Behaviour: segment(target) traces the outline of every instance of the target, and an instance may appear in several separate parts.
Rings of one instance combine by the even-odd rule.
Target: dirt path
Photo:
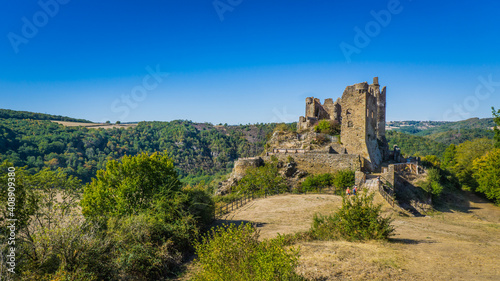
[[[306,277],[316,280],[500,280],[500,208],[493,205],[469,193],[468,196],[470,207],[467,212],[445,212],[423,217],[409,217],[395,216],[396,235],[388,242],[353,243],[342,241],[320,241],[300,243],[301,255],[298,271]],[[333,195],[282,195],[254,201],[225,217],[225,222],[236,222],[249,221],[257,223],[262,239],[275,237],[279,233],[292,233],[309,229],[314,213],[330,214],[341,205],[341,197]],[[385,214],[390,212],[388,206],[384,204]],[[383,199],[376,197],[376,201],[383,203]]]

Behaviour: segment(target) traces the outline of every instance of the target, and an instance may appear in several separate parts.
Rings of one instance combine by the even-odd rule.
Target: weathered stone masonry
[[[326,99],[323,105],[318,99],[313,97],[306,98],[306,115],[300,117],[297,126],[299,130],[304,130],[312,128],[322,120],[338,121],[341,125],[341,140],[347,154],[356,154],[361,156],[363,162],[362,166],[364,170],[373,171],[379,169],[381,163],[389,157],[389,152],[385,132],[386,108],[386,86],[381,91],[377,76],[371,85],[365,82],[346,87],[342,97],[335,102],[331,99]]]

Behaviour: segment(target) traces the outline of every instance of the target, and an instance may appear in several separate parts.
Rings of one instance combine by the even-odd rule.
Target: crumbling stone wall
[[[260,157],[254,157],[252,158],[241,158],[234,162],[234,167],[230,177],[239,180],[245,175],[247,169],[251,167],[259,167],[264,165],[264,160]]]
[[[361,161],[359,155],[340,154],[322,153],[304,153],[290,154],[281,153],[273,155],[281,161],[286,162],[288,161],[288,157],[291,156],[297,164],[297,168],[298,168],[311,174],[328,173],[332,173],[341,170],[347,169],[357,171],[361,171]],[[271,156],[262,156],[263,160],[266,162],[271,161]]]

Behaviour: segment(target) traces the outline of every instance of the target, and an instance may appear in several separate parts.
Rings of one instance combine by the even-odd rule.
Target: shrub
[[[282,193],[288,191],[288,188],[284,179],[278,172],[276,162],[270,162],[272,163],[267,163],[263,166],[255,168],[249,168],[246,172],[245,176],[241,179],[235,189],[244,193],[254,193],[258,194],[271,193]]]
[[[196,230],[193,222],[177,220],[175,224],[167,224],[153,215],[144,214],[134,215],[123,218],[112,218],[108,223],[108,234],[112,238],[115,245],[114,260],[114,266],[118,272],[119,280],[158,280],[176,271],[181,262],[183,251],[184,237],[188,237],[192,239],[196,238]]]
[[[150,155],[146,153],[142,153],[135,156],[124,156],[120,162],[113,160],[106,163],[106,170],[99,170],[95,178],[85,187],[83,197],[80,203],[82,207],[82,212],[86,218],[95,221],[104,221],[106,217],[136,214],[143,210],[150,209],[155,203],[155,201],[171,197],[173,193],[180,191],[181,185],[177,178],[177,173],[174,168],[173,161],[169,159],[166,153],[155,153]]]
[[[334,214],[329,216],[315,215],[313,221],[313,225],[310,231],[312,236],[316,239],[323,240],[329,240],[342,238],[348,240],[387,240],[394,230],[391,224],[393,220],[391,217],[385,218],[381,216],[381,205],[374,205],[373,200],[374,194],[368,194],[363,192],[356,196],[344,196],[342,207]]]
[[[173,163],[165,153],[142,154],[132,157],[125,156],[120,163],[116,161],[108,162],[106,171],[99,171],[96,179],[86,186],[82,202],[82,211],[86,218],[100,225],[114,244],[114,250],[112,254],[113,262],[118,273],[115,279],[126,280],[161,280],[176,273],[181,260],[187,253],[193,250],[192,241],[197,239],[201,229],[209,225],[213,217],[214,203],[203,187],[199,186],[181,188]]]
[[[196,263],[200,269],[195,275],[193,280],[305,280],[299,276],[294,271],[298,263],[299,254],[297,250],[293,248],[289,250],[285,249],[285,240],[281,237],[261,242],[258,241],[258,232],[249,224],[242,224],[239,226],[232,224],[230,225],[213,229],[211,235],[204,237],[202,242],[196,244],[196,248],[198,256]]]
[[[304,191],[311,191],[319,188],[335,186],[336,192],[347,187],[354,185],[355,181],[355,176],[354,171],[346,170],[342,170],[333,174],[331,173],[327,173],[307,176],[304,181],[300,185]],[[339,193],[343,194],[342,192]]]
[[[355,172],[350,170],[339,170],[335,175],[332,182],[335,187],[340,188],[346,188],[350,186],[353,186],[355,182]]]
[[[300,185],[304,190],[305,191],[311,191],[314,189],[325,187],[329,187],[333,185],[332,184],[334,178],[334,174],[328,173],[324,173],[326,174],[311,175],[305,178],[305,179]]]
[[[427,178],[425,181],[421,181],[417,182],[417,185],[429,194],[431,194],[436,198],[440,196],[444,188],[445,187],[441,184],[442,180],[441,171],[439,168],[431,168],[427,170]]]
[[[494,200],[497,205],[500,205],[500,177],[498,176],[500,173],[500,149],[495,149],[482,157],[474,161],[473,166],[475,171],[473,175],[478,182],[478,186],[477,191],[485,194],[488,199]]]
[[[327,134],[332,135],[336,135],[340,134],[341,128],[340,123],[334,120],[321,120],[314,128],[315,132]]]

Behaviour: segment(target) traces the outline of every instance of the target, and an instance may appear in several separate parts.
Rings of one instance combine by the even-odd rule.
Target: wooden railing
[[[246,194],[241,197],[234,200],[228,203],[226,203],[220,206],[216,206],[214,210],[214,219],[218,219],[227,214],[242,207],[247,203],[255,199],[260,198],[266,198],[270,196],[282,194],[336,194],[337,189],[333,187],[318,187],[313,190],[305,190],[301,191],[296,189],[296,192],[289,192],[267,191],[261,194],[254,193]]]
[[[395,195],[394,188],[386,178],[382,177],[381,178],[379,182],[378,180],[378,186],[379,192],[386,201],[393,207],[394,207],[395,203]]]

